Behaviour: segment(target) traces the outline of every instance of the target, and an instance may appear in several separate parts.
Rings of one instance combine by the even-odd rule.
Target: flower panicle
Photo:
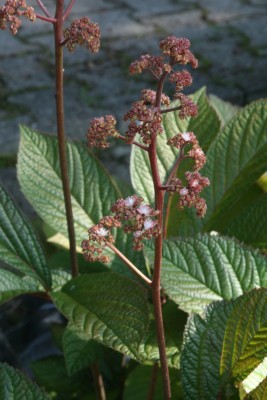
[[[7,0],[4,6],[0,7],[0,30],[6,30],[8,26],[12,34],[16,35],[22,23],[20,18],[23,17],[31,21],[35,21],[36,15],[33,7],[27,5],[26,0]]]
[[[100,29],[98,24],[93,22],[87,17],[83,17],[72,21],[71,26],[65,29],[63,33],[66,43],[67,48],[71,53],[75,50],[77,45],[86,47],[91,53],[97,53],[100,47],[100,40],[101,36]]]
[[[110,137],[115,137],[119,135],[119,132],[115,129],[116,124],[116,120],[114,116],[110,115],[106,115],[105,117],[95,118],[90,121],[90,125],[88,129],[86,137],[87,137],[87,141],[88,147],[98,147],[104,149],[110,146],[107,140]]]
[[[118,199],[113,205],[111,209],[114,216],[107,216],[101,219],[98,224],[91,227],[88,231],[88,240],[84,240],[82,243],[82,248],[85,259],[91,262],[97,261],[104,262],[109,262],[110,259],[102,253],[105,247],[114,242],[114,237],[111,232],[112,228],[122,227],[125,233],[129,234],[133,234],[133,246],[136,251],[141,251],[143,248],[143,240],[157,237],[161,232],[157,217],[159,215],[159,211],[155,210],[149,205],[144,203],[142,198],[136,195],[127,197],[126,199]]]

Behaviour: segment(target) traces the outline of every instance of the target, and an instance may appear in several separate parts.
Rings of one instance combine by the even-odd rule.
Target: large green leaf
[[[181,369],[183,386],[185,394],[185,400],[210,400],[219,399],[218,395],[220,391],[220,358],[223,342],[226,322],[234,305],[223,301],[213,303],[206,309],[202,319],[197,313],[189,317],[184,334],[184,346],[181,355]]]
[[[75,328],[70,325],[66,329],[64,333],[63,340],[63,344],[64,356],[66,364],[67,371],[69,376],[87,367],[96,361],[103,356],[103,353],[101,345],[95,341],[87,338],[86,334],[82,333]]]
[[[41,291],[37,281],[27,277],[23,277],[19,276],[8,270],[1,268],[0,271],[0,303],[3,303],[13,298],[22,294],[29,293],[33,293]]]
[[[178,309],[177,305],[170,301],[162,306],[163,315],[167,358],[169,367],[174,368],[179,368],[180,362],[180,355],[182,340],[183,329],[186,322],[187,315]],[[138,360],[145,363],[160,361],[157,338],[156,325],[154,319],[150,324],[149,330],[142,341],[138,351]]]
[[[125,382],[124,400],[132,400],[152,398],[153,397],[147,397],[153,377],[155,380],[155,386],[154,391],[153,400],[163,400],[163,388],[162,373],[159,367],[157,368],[156,366],[152,367],[144,365],[136,367],[129,375]],[[172,398],[176,400],[183,400],[181,385],[179,378],[179,374],[177,370],[169,369],[171,385]]]
[[[49,400],[50,398],[43,390],[36,385],[27,377],[20,372],[9,366],[1,363],[0,366],[0,396],[1,400],[12,400],[10,399],[19,400]]]
[[[240,107],[232,104],[223,100],[216,96],[211,94],[210,96],[209,94],[209,99],[210,103],[212,106],[216,111],[223,125],[230,121],[232,117],[236,115],[240,110]]]
[[[67,232],[65,209],[58,156],[57,142],[56,138],[39,133],[25,127],[21,127],[21,137],[18,160],[18,177],[23,192],[33,206],[46,223],[66,238],[68,237]],[[70,182],[71,197],[77,246],[81,246],[82,239],[87,238],[87,229],[97,223],[103,216],[111,214],[111,206],[121,195],[117,187],[100,162],[82,144],[67,142],[68,171]],[[119,229],[116,235],[116,245],[141,271],[146,272],[144,259],[142,254],[133,251],[131,238]],[[113,260],[112,269],[121,273],[129,275],[127,268],[119,258],[110,253]],[[68,243],[64,237],[63,242]]]
[[[16,270],[19,274],[29,276],[40,282],[45,288],[49,288],[51,285],[51,274],[46,262],[46,258],[42,248],[31,226],[21,214],[14,204],[12,200],[0,185],[0,256],[2,260]]]
[[[263,362],[267,354],[267,289],[255,289],[229,302],[224,301],[212,303],[206,310],[202,319],[199,315],[192,315],[189,319],[185,330],[184,345],[181,356],[181,368],[185,394],[185,399],[196,400],[211,400],[221,398],[224,391],[230,391],[233,382],[236,386],[244,384],[244,379],[248,378],[248,385],[243,387],[255,389],[255,378],[258,372],[256,368],[260,367],[262,372],[264,367]],[[263,382],[261,377],[257,383]]]
[[[263,360],[267,355],[267,290],[255,290],[239,298],[227,322],[226,326],[221,358],[221,375],[227,376],[232,375],[236,382],[240,382],[252,372]]]
[[[229,300],[238,297],[243,293],[256,287],[267,287],[267,259],[257,251],[246,247],[235,241],[229,238],[204,234],[200,234],[195,237],[182,240],[165,240],[163,247],[162,276],[161,280],[163,288],[173,301],[177,303],[182,310],[189,312],[200,312],[204,306],[215,300],[225,299]],[[148,258],[152,263],[154,255],[154,250],[152,242],[147,242],[145,247]]]
[[[242,400],[247,399],[247,394],[251,394],[253,398],[253,391],[254,393],[254,398],[257,390],[259,396],[262,391],[267,382],[265,382],[267,379],[267,357],[265,357],[262,363],[261,363],[243,380],[239,386],[240,398]],[[264,400],[262,393],[260,398]]]
[[[267,376],[262,383],[254,390],[250,393],[250,395],[249,399],[258,400],[265,400],[267,397]]]
[[[204,148],[208,148],[209,145],[216,136],[220,128],[220,120],[216,113],[210,105],[206,95],[206,91],[203,87],[193,95],[193,99],[197,103],[199,110],[198,116],[194,118],[188,118],[183,120],[179,119],[177,111],[164,114],[163,121],[164,132],[157,137],[157,149],[159,173],[162,181],[164,181],[175,162],[180,151],[166,144],[167,140],[179,132],[188,131],[194,131],[198,138],[200,143]],[[131,156],[131,180],[136,192],[145,199],[148,203],[153,204],[154,200],[154,192],[149,161],[147,152],[143,151],[138,146],[133,146]],[[171,107],[177,106],[179,102],[172,102]]]
[[[246,208],[239,213],[237,212],[235,216],[227,226],[221,231],[228,236],[232,236],[236,237],[243,242],[251,245],[258,248],[267,248],[267,194],[262,194],[252,203]]]
[[[207,153],[207,162],[202,171],[203,175],[209,177],[211,184],[205,191],[205,197],[207,201],[207,214],[202,222],[204,230],[219,230],[224,228],[229,222],[228,214],[231,216],[232,207],[240,200],[248,188],[264,173],[267,168],[267,161],[266,157],[267,145],[267,137],[266,133],[267,119],[267,100],[260,100],[252,103],[245,108],[228,123],[220,134],[212,144]]]
[[[42,134],[25,127],[21,127],[21,137],[18,160],[18,178],[23,192],[40,216],[56,231],[61,233],[67,237],[67,229],[60,170],[57,143],[57,138]],[[67,147],[68,171],[69,177],[75,229],[77,238],[77,246],[85,238],[89,227],[97,223],[101,217],[110,214],[111,205],[115,202],[118,196],[118,192],[111,179],[102,166],[90,152],[81,144],[68,142]]]
[[[136,356],[138,356],[138,348],[148,328],[149,320],[149,315],[148,304],[145,291],[139,284],[127,278],[113,272],[84,275],[73,279],[62,288],[62,292],[53,293],[52,297],[59,310],[68,318],[72,325],[87,336],[88,339],[94,339],[99,342],[118,351]]]

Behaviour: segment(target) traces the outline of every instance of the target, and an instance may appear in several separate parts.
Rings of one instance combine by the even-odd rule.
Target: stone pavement
[[[189,91],[193,91],[206,84],[209,93],[213,93],[231,102],[242,105],[254,99],[267,96],[267,0],[82,0],[78,0],[69,19],[86,15],[100,24],[102,35],[101,50],[94,56],[81,47],[72,54],[66,52],[65,63],[65,88],[66,132],[69,137],[84,140],[89,119],[106,114],[113,114],[120,121],[132,102],[138,99],[141,88],[153,88],[152,81],[147,74],[137,77],[128,76],[128,67],[132,60],[147,52],[158,54],[158,42],[168,35],[185,36],[191,40],[193,51],[199,59],[200,67],[193,71],[194,83]],[[19,134],[18,124],[24,124],[42,131],[55,132],[55,126],[53,68],[53,38],[51,26],[37,19],[35,23],[25,22],[15,38],[7,31],[0,31],[0,161],[4,156],[15,154],[18,148]],[[129,146],[119,145],[108,150],[102,157],[107,160],[114,174],[128,178],[125,166],[128,162]],[[5,162],[1,161],[0,176],[12,190],[15,174],[14,169],[8,168]],[[43,0],[50,10],[53,10],[54,0]],[[123,122],[119,122],[119,127],[123,131],[125,127]],[[36,5],[34,0],[29,3]],[[0,6],[5,1],[0,0]]]

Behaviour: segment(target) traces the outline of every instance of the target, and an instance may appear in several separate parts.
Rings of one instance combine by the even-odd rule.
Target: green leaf
[[[264,194],[259,197],[251,204],[246,208],[236,215],[227,226],[223,230],[223,234],[236,237],[243,242],[251,245],[258,248],[267,248],[267,194]]]
[[[250,249],[229,238],[204,234],[200,234],[193,238],[189,238],[182,240],[165,240],[163,247],[162,275],[161,282],[164,289],[171,299],[177,303],[181,309],[187,312],[201,312],[205,306],[215,300],[227,299],[228,300],[238,297],[243,293],[256,287],[267,287],[267,262],[266,257],[262,256],[258,251]],[[152,262],[154,255],[154,250],[152,242],[146,242],[145,248],[148,259]]]
[[[267,378],[265,378],[263,382],[254,390],[250,393],[250,397],[248,398],[255,400],[265,400],[267,397]]]
[[[0,363],[0,396],[1,400],[9,400],[13,399],[18,400],[49,400],[50,398],[43,390],[36,385],[27,377],[20,372],[11,367],[6,364]]]
[[[75,327],[79,331],[85,334],[88,339],[93,339],[105,345],[123,353],[131,354],[137,356],[139,346],[148,328],[149,320],[149,315],[148,304],[145,291],[140,285],[129,279],[113,272],[84,275],[73,279],[62,288],[62,292],[53,293],[52,297],[57,307]]]
[[[260,289],[250,292],[239,298],[226,324],[221,360],[221,375],[232,375],[237,383],[242,381],[246,377],[260,364],[267,355],[267,290]],[[250,386],[252,377],[250,376]],[[255,379],[255,370],[254,377]]]
[[[40,292],[41,290],[37,282],[27,277],[21,277],[16,275],[12,272],[2,268],[0,271],[0,304],[1,304],[9,300],[22,294]]]
[[[177,308],[177,306],[173,302],[169,301],[162,307],[163,315],[167,358],[169,367],[174,368],[179,368],[180,362],[180,355],[182,340],[183,329],[186,322],[187,315]],[[154,319],[150,324],[149,330],[145,336],[139,348],[137,359],[142,362],[155,362],[160,360],[157,339],[156,325]]]
[[[68,238],[64,204],[58,153],[56,138],[42,134],[25,127],[21,127],[21,138],[18,159],[18,178],[23,192],[43,220],[55,230]],[[77,239],[77,245],[80,246],[81,242],[87,235],[88,228],[94,224],[98,223],[99,219],[105,215],[110,214],[111,205],[115,202],[118,196],[118,192],[111,179],[102,166],[93,155],[81,144],[67,142],[68,173],[70,182],[71,198],[74,217],[74,222]]]
[[[91,385],[88,371],[83,371],[70,377],[68,376],[63,356],[51,356],[31,363],[31,367],[33,371],[36,382],[40,385],[55,398],[55,394],[59,395],[55,399],[73,400],[71,399],[81,399],[93,389]]]
[[[45,289],[51,287],[51,274],[46,262],[46,258],[42,248],[31,226],[21,214],[15,206],[13,202],[4,189],[0,185],[0,256],[3,261],[15,269],[19,274],[29,276],[41,283]]]
[[[267,289],[255,289],[229,302],[224,301],[212,303],[205,311],[203,318],[198,315],[192,315],[189,319],[185,330],[184,345],[181,356],[181,365],[182,377],[185,393],[185,399],[195,400],[210,400],[219,398],[224,393],[234,388],[233,383],[237,386],[243,385],[240,392],[244,399],[244,388],[252,391],[257,383],[263,382],[264,377],[259,378],[259,370],[262,374],[265,367],[263,362],[267,354]],[[243,383],[247,377],[247,386]]]
[[[234,306],[234,302],[229,303],[222,301],[220,302],[215,302],[208,306],[202,318],[196,313],[189,317],[185,330],[184,337],[184,345],[181,355],[181,370],[183,387],[185,395],[185,400],[211,400],[218,399],[221,390],[220,373],[220,360],[226,323]]]
[[[72,326],[68,326],[65,330],[63,338],[63,348],[67,371],[69,376],[87,367],[101,358],[103,355],[102,347],[98,343],[93,340],[88,339],[87,334],[82,333]]]
[[[188,131],[194,131],[198,138],[200,143],[204,148],[208,147],[220,129],[220,123],[219,118],[216,113],[210,105],[206,95],[206,91],[204,87],[193,95],[193,99],[197,104],[199,108],[198,116],[194,118],[188,118],[183,120],[179,119],[177,111],[164,114],[163,121],[164,132],[158,136],[157,145],[157,151],[159,162],[159,172],[161,180],[164,181],[175,162],[180,151],[166,144],[167,140],[179,132]],[[131,178],[134,189],[144,200],[150,204],[154,204],[154,191],[149,162],[148,153],[133,145],[131,156]],[[171,103],[171,107],[178,106],[178,101]]]
[[[124,399],[126,400],[147,399],[150,383],[151,385],[152,374],[156,374],[156,383],[154,395],[153,400],[163,400],[163,389],[162,374],[160,368],[155,367],[153,372],[153,367],[149,366],[142,365],[135,368],[129,375],[126,380],[125,384]],[[169,370],[170,375],[171,385],[172,398],[176,400],[183,400],[183,399],[179,374],[177,370]]]
[[[264,173],[267,168],[267,162],[266,158],[267,144],[266,130],[267,118],[267,100],[260,100],[252,103],[246,107],[227,124],[221,133],[212,144],[207,153],[207,162],[202,171],[203,175],[209,177],[211,184],[205,191],[204,197],[206,198],[208,208],[206,217],[202,221],[203,228],[206,230],[222,230],[229,222],[228,215],[234,206],[242,197],[248,188]]]
[[[42,134],[25,127],[21,127],[21,137],[18,160],[18,177],[23,192],[42,219],[57,232],[61,234],[59,236],[63,242],[68,243],[68,237],[61,179],[56,138]],[[86,238],[89,227],[98,223],[100,218],[111,213],[110,208],[121,195],[117,187],[100,162],[82,144],[67,142],[68,173],[70,181],[71,198],[77,247],[81,247],[82,240]],[[121,229],[115,233],[117,247],[142,271],[146,272],[144,259],[141,253],[134,252],[132,248],[132,240]],[[132,275],[121,260],[116,257],[111,268],[126,275]],[[110,252],[109,254],[114,260],[114,254]]]
[[[260,385],[264,385],[264,382],[267,376],[267,357],[265,357],[262,363],[259,364],[245,379],[241,382],[239,390],[240,392],[240,399],[242,400],[248,397],[247,396],[247,395],[256,389],[259,388]],[[264,397],[261,398],[264,399]]]
[[[211,106],[215,109],[221,121],[223,126],[228,122],[230,121],[232,117],[236,115],[240,110],[240,107],[232,104],[229,102],[227,102],[212,94],[208,96]]]

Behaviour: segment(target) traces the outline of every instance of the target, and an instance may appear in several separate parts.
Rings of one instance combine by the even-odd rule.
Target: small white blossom
[[[186,188],[182,188],[179,192],[181,196],[186,196],[188,193],[188,189]]]
[[[186,141],[190,141],[191,140],[191,136],[189,132],[185,132],[181,134],[181,137]]]
[[[147,216],[151,214],[151,207],[150,209],[149,205],[145,204],[141,205],[140,206],[137,210],[140,214]]]
[[[97,232],[96,232],[98,236],[104,237],[108,235],[109,233],[110,232],[106,229],[102,227],[100,228],[99,228]]]
[[[128,197],[124,200],[126,206],[131,207],[133,206],[135,202],[135,198],[132,196]]]
[[[144,230],[146,230],[150,229],[154,227],[156,222],[151,219],[146,219],[144,222]]]
[[[133,236],[136,237],[140,237],[141,236],[143,232],[140,230],[135,232],[134,232]]]

